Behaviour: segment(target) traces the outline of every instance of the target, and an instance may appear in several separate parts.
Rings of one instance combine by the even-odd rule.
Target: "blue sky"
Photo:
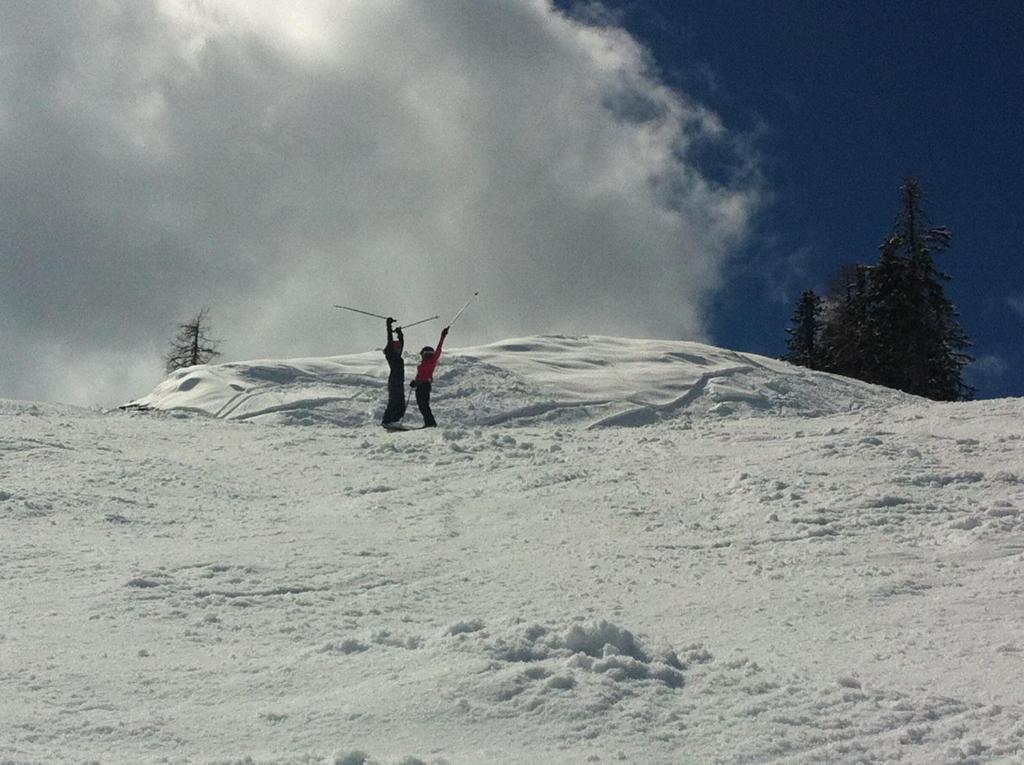
[[[937,263],[952,279],[947,288],[973,341],[979,364],[968,374],[980,397],[1024,395],[1024,145],[1021,134],[1024,124],[1024,4],[1017,2],[776,2],[646,0],[639,2],[609,0],[615,19],[651,50],[664,80],[717,111],[728,128],[750,133],[762,158],[766,187],[774,200],[758,220],[758,234],[731,271],[726,289],[716,300],[712,328],[715,341],[723,346],[775,355],[784,351],[784,330],[802,288],[824,290],[841,262],[872,262],[896,212],[900,182],[907,174],[919,177],[928,195],[926,209],[932,222],[953,229],[954,245]]]

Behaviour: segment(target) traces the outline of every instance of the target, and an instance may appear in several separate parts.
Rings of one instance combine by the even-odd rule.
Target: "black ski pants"
[[[437,424],[432,414],[430,407],[431,381],[418,382],[415,389],[416,401],[424,421],[424,427],[435,427]]]
[[[406,406],[404,383],[404,362],[400,354],[391,354],[385,353],[390,368],[388,383],[388,403],[382,419],[382,424],[388,424],[396,422],[404,417]]]

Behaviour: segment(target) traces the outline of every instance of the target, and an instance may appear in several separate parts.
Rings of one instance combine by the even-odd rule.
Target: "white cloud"
[[[1011,310],[1015,313],[1024,318],[1024,294],[1019,295],[1010,296],[1006,298],[1007,305],[1011,308]]]
[[[759,200],[752,159],[713,113],[665,87],[651,75],[645,50],[620,28],[588,25],[557,13],[545,0],[418,2],[205,0],[83,0],[72,8],[56,0],[13,0],[0,7],[0,164],[5,182],[0,190],[0,257],[6,277],[0,285],[1,354],[16,363],[0,366],[0,395],[114,403],[145,392],[143,369],[159,380],[158,352],[177,324],[205,305],[232,358],[317,355],[364,350],[380,345],[380,326],[330,309],[338,301],[409,319],[436,313],[449,316],[478,288],[481,300],[452,333],[453,346],[537,332],[584,332],[704,338],[704,304],[720,284],[726,259],[742,243]],[[710,144],[735,148],[735,178],[714,182],[693,157]],[[96,374],[97,365],[113,359],[129,368],[111,382]],[[423,342],[435,340],[433,327],[421,330]],[[92,374],[88,387],[74,381]]]
[[[995,354],[989,354],[978,357],[970,363],[967,369],[971,375],[990,379],[1003,377],[1006,373],[1009,367],[1005,359]]]

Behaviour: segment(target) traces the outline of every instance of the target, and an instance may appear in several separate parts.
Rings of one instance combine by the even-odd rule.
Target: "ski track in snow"
[[[621,369],[577,398],[528,373],[531,360],[502,363],[502,356],[567,345],[534,338],[448,359],[437,377],[439,429],[393,435],[372,425],[382,406],[379,370],[338,373],[333,385],[266,361],[256,397],[244,365],[186,372],[168,382],[199,379],[168,412],[104,412],[0,400],[0,566],[3,572],[0,636],[0,763],[450,763],[1024,762],[1024,581],[1024,403],[1015,400],[939,405],[769,363],[718,363],[706,346],[681,345],[682,383],[638,388]],[[244,389],[210,393],[218,374]]]

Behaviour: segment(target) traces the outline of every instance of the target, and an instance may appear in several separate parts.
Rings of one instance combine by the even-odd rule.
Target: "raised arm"
[[[436,358],[440,356],[445,338],[447,337],[450,327],[446,327],[442,329],[440,338],[437,345],[435,349],[434,357]]]

